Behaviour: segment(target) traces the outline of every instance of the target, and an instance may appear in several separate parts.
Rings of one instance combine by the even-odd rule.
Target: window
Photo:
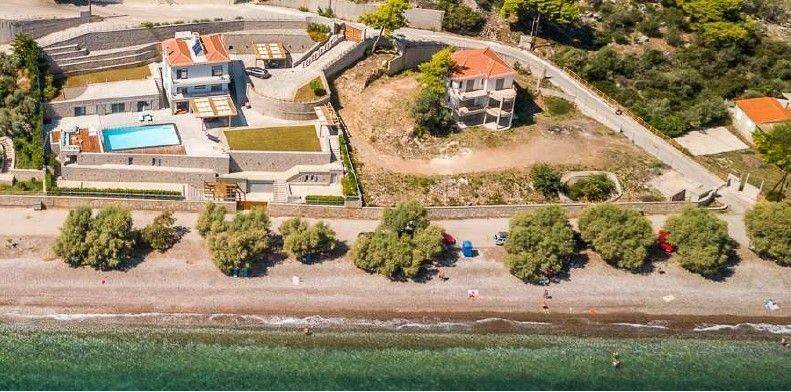
[[[495,83],[495,90],[502,90],[504,85],[504,81],[506,81],[502,78],[498,79],[497,79]]]
[[[86,108],[83,106],[76,106],[78,107],[74,107],[74,116],[82,116],[86,115]]]
[[[125,104],[123,103],[112,103],[110,112],[113,113],[120,113],[125,111]]]
[[[206,86],[204,85],[198,85],[193,87],[194,90],[205,90],[206,88]]]
[[[186,88],[184,87],[177,87],[176,90],[176,95],[182,95],[186,93]]]
[[[223,66],[213,66],[212,69],[212,76],[222,76],[224,73]]]
[[[133,157],[127,157],[127,163],[128,165],[132,165],[133,163]]]
[[[223,89],[223,85],[211,85],[210,87],[210,91],[213,92],[220,92],[224,91]]]
[[[188,70],[186,69],[177,69],[176,72],[176,78],[179,79],[187,79],[188,77]]]
[[[465,91],[470,91],[474,89],[474,87],[475,81],[471,79],[466,81],[466,86]]]
[[[146,110],[148,109],[150,105],[149,102],[145,101],[138,101],[137,104],[137,112],[141,112]]]

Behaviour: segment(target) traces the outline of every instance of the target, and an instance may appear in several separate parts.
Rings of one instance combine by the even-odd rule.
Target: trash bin
[[[473,246],[471,242],[472,241],[463,241],[461,251],[462,249],[462,254],[466,257],[473,257]]]

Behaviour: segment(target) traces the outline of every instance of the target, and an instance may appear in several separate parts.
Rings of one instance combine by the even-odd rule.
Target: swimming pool
[[[168,146],[180,144],[180,139],[174,124],[160,124],[156,125],[131,126],[108,128],[102,130],[102,140],[105,152],[113,151],[143,148]]]

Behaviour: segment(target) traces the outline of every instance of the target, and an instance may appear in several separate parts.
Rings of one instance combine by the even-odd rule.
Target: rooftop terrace
[[[321,152],[321,147],[317,135],[315,125],[311,124],[304,125],[273,127],[232,129],[225,132],[225,137],[227,141],[229,148],[233,150],[250,151],[289,151],[312,152]]]

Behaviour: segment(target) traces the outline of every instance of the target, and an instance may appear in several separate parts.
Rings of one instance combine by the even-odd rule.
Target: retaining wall
[[[114,182],[147,182],[164,183],[187,184],[202,188],[204,182],[214,181],[216,177],[214,171],[208,170],[173,170],[172,168],[162,167],[155,170],[146,170],[113,166],[95,166],[65,165],[61,167],[61,176],[64,180],[87,181]]]
[[[28,181],[34,179],[40,181],[44,180],[44,173],[42,170],[28,169],[12,169],[8,172],[13,176],[16,181]]]
[[[331,8],[337,18],[356,22],[363,13],[370,11],[376,8],[379,4],[358,4],[348,0],[260,0],[261,4],[297,9],[304,7],[313,12],[317,12],[319,8],[325,10]],[[405,15],[410,27],[432,30],[441,30],[445,11],[419,8],[413,8],[405,12]]]
[[[163,171],[172,168],[205,169],[222,174],[228,173],[228,157],[220,156],[203,156],[181,155],[153,154],[139,154],[118,152],[108,153],[88,153],[82,152],[77,157],[77,164],[82,165],[129,165],[129,160],[131,157],[133,164],[129,166],[143,166],[147,167],[152,166],[152,159],[157,159],[157,166],[161,166]]]
[[[300,216],[308,218],[377,220],[382,218],[385,207],[375,207],[351,208],[337,206],[301,205],[270,203],[267,208],[271,217]],[[463,206],[447,207],[426,207],[430,219],[441,220],[447,220],[481,218],[509,218],[521,212],[534,211],[539,208],[545,207],[549,204],[532,204],[526,205]],[[696,204],[689,202],[615,202],[618,206],[639,210],[648,215],[679,213],[684,207]],[[558,204],[565,209],[570,217],[576,217],[589,204],[580,203]]]
[[[31,35],[34,38],[38,38],[54,32],[74,27],[87,22],[90,20],[90,15],[86,12],[77,17],[28,20],[16,20],[0,19],[0,44],[11,42],[16,35],[25,34]]]
[[[420,64],[430,59],[433,55],[447,46],[443,44],[426,42],[399,41],[396,48],[400,54],[388,62],[387,67],[387,74],[391,76],[396,74],[404,70],[416,68]]]
[[[21,195],[0,195],[0,206],[8,206],[29,207],[42,202],[48,208],[73,208],[81,206],[88,206],[94,208],[101,208],[109,206],[117,206],[134,210],[175,211],[198,212],[203,208],[204,202],[192,201],[158,200],[128,198],[114,198],[63,196],[43,196]],[[236,211],[236,203],[230,202],[215,202],[225,206],[228,212],[232,213]]]

